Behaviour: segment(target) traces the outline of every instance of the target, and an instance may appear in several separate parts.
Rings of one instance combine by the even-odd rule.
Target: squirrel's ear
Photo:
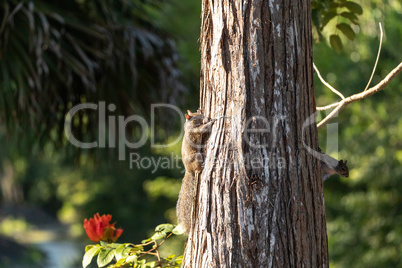
[[[189,114],[185,114],[185,117],[188,121],[190,119],[190,115]]]
[[[345,160],[344,164],[346,165],[347,164],[347,160]]]
[[[339,162],[339,164],[342,164],[343,162],[342,158]]]

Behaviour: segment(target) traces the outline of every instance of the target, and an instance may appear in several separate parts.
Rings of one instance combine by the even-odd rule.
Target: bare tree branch
[[[339,105],[339,102],[335,102],[337,103],[333,103],[329,105],[321,107],[316,107],[317,112],[318,111],[322,111],[330,109],[335,107]]]
[[[383,37],[383,32],[382,28],[381,23],[379,23],[380,33],[380,42],[378,51],[375,63],[373,68],[372,73],[366,86],[363,92],[365,92],[368,88],[371,82],[375,72],[378,63],[382,45]],[[313,64],[314,70],[316,71],[319,78],[322,83],[329,88],[335,93],[341,97],[344,101],[345,97],[335,89],[327,82],[323,79],[317,67]],[[317,107],[316,110],[319,111],[330,109],[335,107],[339,105],[339,102],[322,107]]]
[[[367,90],[371,82],[375,72],[379,58],[381,50],[383,38],[383,32],[381,24],[381,22],[379,22],[380,34],[380,42],[376,59],[371,76],[364,90],[365,91]]]
[[[375,86],[367,90],[357,94],[355,94],[336,103],[326,106],[327,107],[332,106],[331,108],[335,106],[337,107],[317,125],[318,130],[319,129],[324,126],[340,111],[349,104],[356,101],[366,98],[372,95],[385,88],[402,70],[402,61],[398,66],[391,71],[384,79]],[[321,109],[326,107],[317,107],[317,110]]]
[[[343,99],[345,99],[345,98],[339,91],[332,87],[329,83],[324,80],[315,64],[313,62],[313,67],[317,74],[321,82],[326,86],[333,92],[339,96]]]

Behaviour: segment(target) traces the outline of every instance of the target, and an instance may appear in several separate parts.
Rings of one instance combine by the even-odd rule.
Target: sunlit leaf
[[[94,245],[87,245],[85,248],[85,252],[86,252],[92,248],[96,246]]]
[[[183,259],[183,255],[178,256],[175,260],[175,261],[177,264],[181,264]]]
[[[94,256],[98,254],[101,249],[102,248],[98,245],[95,246],[91,248],[87,251],[86,252],[83,258],[82,264],[83,268],[87,267],[91,262]]]
[[[132,263],[136,264],[138,260],[138,256],[136,255],[132,255],[126,258],[126,262],[131,263]]]
[[[158,240],[166,237],[168,235],[164,232],[156,232],[151,238],[151,240]]]
[[[119,243],[109,243],[108,246],[114,248],[124,248],[125,246],[125,244]]]
[[[167,262],[168,261],[172,261],[174,259],[175,255],[168,255],[170,256],[166,257]]]
[[[110,263],[113,259],[115,254],[114,255],[114,250],[115,249],[107,247],[109,248],[102,248],[99,253],[98,255],[97,262],[98,266],[101,267],[105,266]]]
[[[172,224],[161,224],[159,225],[155,228],[156,233],[157,232],[165,232],[167,233],[172,232],[173,228],[174,230],[174,225]]]
[[[129,255],[132,249],[133,248],[117,248],[114,252],[114,253],[116,260],[119,260],[123,258],[127,258]]]
[[[185,233],[186,231],[184,227],[180,224],[176,226],[172,231],[173,234],[177,235],[181,235]]]

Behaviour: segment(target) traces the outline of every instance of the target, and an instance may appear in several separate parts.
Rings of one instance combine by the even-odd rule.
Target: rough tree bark
[[[214,124],[205,152],[206,156],[204,169],[200,177],[194,210],[194,228],[190,230],[182,267],[328,267],[327,240],[322,178],[320,174],[320,163],[306,149],[304,144],[313,148],[318,148],[316,123],[304,124],[315,111],[315,102],[313,84],[312,40],[311,36],[310,1],[283,0],[230,0],[202,0],[201,51],[202,55],[200,105],[206,115],[215,118],[226,115]]]

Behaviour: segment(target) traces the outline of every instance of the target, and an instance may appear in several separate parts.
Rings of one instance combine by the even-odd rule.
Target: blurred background
[[[113,215],[112,222],[117,221],[116,226],[125,229],[119,241],[137,243],[149,236],[156,225],[167,222],[175,223],[175,206],[183,175],[182,164],[155,169],[130,166],[130,153],[163,161],[180,155],[181,142],[163,149],[152,148],[150,139],[138,149],[126,149],[125,160],[119,160],[120,148],[110,146],[109,139],[117,141],[108,131],[112,130],[121,135],[122,131],[117,128],[118,116],[141,115],[149,124],[153,118],[156,131],[147,130],[159,145],[173,141],[180,135],[181,123],[179,115],[171,109],[160,109],[152,116],[151,104],[162,103],[175,105],[182,111],[198,109],[200,60],[199,43],[201,1],[126,0],[118,1],[98,0],[30,1],[6,0],[0,6],[0,267],[80,267],[85,245],[93,243],[85,235],[82,222],[96,213]],[[319,131],[321,149],[348,161],[350,178],[333,177],[325,183],[325,194],[331,267],[402,267],[402,108],[401,104],[402,76],[392,81],[386,89],[366,99],[350,105],[334,120],[331,128],[324,128]],[[385,34],[380,60],[371,85],[375,85],[402,61],[402,6],[399,0],[358,2],[364,10],[357,25],[352,25],[357,37],[352,42],[341,35],[344,50],[338,54],[328,46],[328,36],[335,32],[333,20],[324,28],[321,42],[314,44],[314,61],[324,78],[347,97],[364,89],[372,72],[379,43],[378,22],[382,22]],[[98,128],[99,111],[88,109],[77,112],[71,122],[71,133],[82,142],[99,141],[100,135],[105,135],[107,141],[103,148],[81,149],[72,145],[63,131],[67,112],[78,104],[105,102],[107,123],[104,130]],[[315,77],[317,106],[325,106],[339,99]],[[171,239],[163,248],[166,254],[182,254],[184,237]],[[141,138],[141,126],[135,122],[126,125],[127,140],[134,143]],[[331,135],[338,137],[338,150],[328,151],[330,140]],[[117,120],[114,126],[110,119]]]

